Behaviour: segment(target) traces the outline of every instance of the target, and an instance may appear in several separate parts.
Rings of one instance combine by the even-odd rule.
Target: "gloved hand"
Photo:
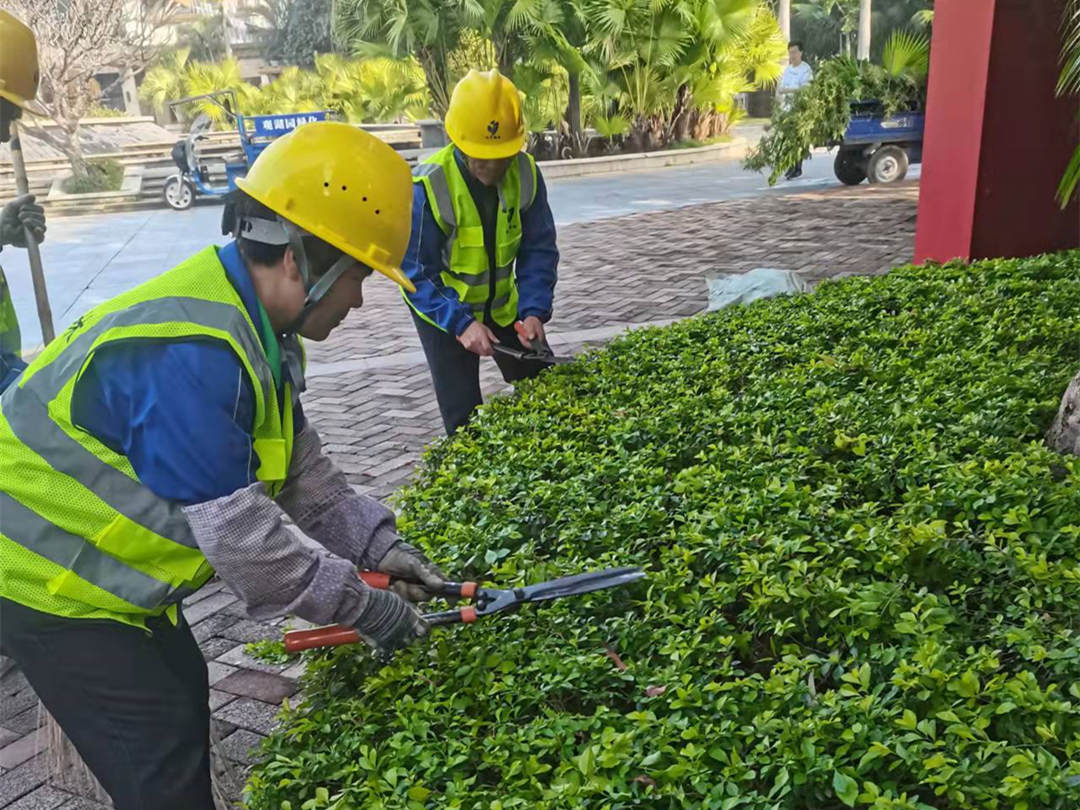
[[[354,628],[368,645],[374,648],[376,654],[384,656],[397,649],[405,647],[428,633],[428,625],[416,609],[407,601],[392,591],[369,588],[367,592],[367,601],[364,609],[354,624]]]
[[[404,598],[414,602],[420,602],[439,594],[446,581],[446,575],[415,547],[399,540],[386,553],[377,565],[375,570],[410,581],[393,583],[390,588]]]
[[[29,227],[36,242],[39,243],[43,241],[46,229],[44,208],[36,203],[33,195],[27,194],[16,198],[0,209],[0,245],[9,244],[19,247],[26,247],[26,227]]]

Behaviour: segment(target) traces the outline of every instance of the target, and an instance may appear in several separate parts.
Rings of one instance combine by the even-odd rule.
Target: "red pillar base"
[[[1061,23],[1065,0],[940,0],[936,3],[915,261],[1025,256],[1080,246],[1080,206],[1075,202],[1063,211],[1056,202],[1056,189],[1078,139],[1077,116],[1080,106],[1075,98],[1060,99],[1055,96],[1061,46]]]

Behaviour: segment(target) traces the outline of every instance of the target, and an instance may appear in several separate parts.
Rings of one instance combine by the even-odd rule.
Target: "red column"
[[[1056,188],[1077,141],[1077,100],[1055,97],[1061,47],[1061,22],[1065,0],[940,0],[936,3],[915,261],[1021,256],[1080,246],[1080,208],[1075,202],[1063,212],[1055,199]]]

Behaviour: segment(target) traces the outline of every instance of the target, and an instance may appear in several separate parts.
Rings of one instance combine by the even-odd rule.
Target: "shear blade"
[[[620,586],[639,580],[645,576],[645,572],[637,567],[626,567],[574,575],[532,585],[521,589],[522,601],[530,602],[545,601],[570,596],[578,595]]]

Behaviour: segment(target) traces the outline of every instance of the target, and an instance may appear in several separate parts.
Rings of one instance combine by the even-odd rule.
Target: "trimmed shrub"
[[[430,449],[418,482],[401,495],[401,531],[454,573],[508,586],[606,566],[639,564],[650,574],[639,586],[538,606],[466,627],[443,629],[383,667],[357,646],[312,655],[304,706],[286,713],[249,785],[249,805],[260,810],[331,808],[627,808],[959,810],[1075,810],[1080,801],[1080,461],[1050,452],[1041,439],[1080,357],[1080,253],[1024,260],[899,269],[886,276],[827,283],[812,295],[770,300],[635,333],[483,407],[471,429]]]
[[[101,159],[87,162],[85,173],[71,175],[64,179],[60,188],[66,193],[72,194],[106,192],[120,190],[124,174],[124,166],[114,159]]]

